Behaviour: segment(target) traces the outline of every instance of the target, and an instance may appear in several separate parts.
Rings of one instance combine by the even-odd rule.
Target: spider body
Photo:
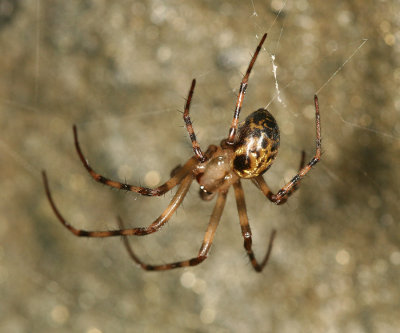
[[[211,200],[214,196],[215,192],[224,192],[240,178],[248,179],[256,177],[266,172],[272,164],[277,154],[280,139],[278,126],[272,115],[265,109],[259,109],[248,116],[243,122],[239,124],[236,138],[233,144],[229,145],[226,139],[222,141],[219,147],[213,145],[208,148],[208,152],[213,152],[210,158],[198,165],[194,173],[200,186],[200,195],[203,200]]]
[[[232,184],[239,178],[232,170],[232,163],[234,156],[234,152],[231,146],[223,148],[222,145],[218,147],[214,146],[210,146],[208,150],[215,150],[210,159],[199,165],[195,171],[197,181],[200,186],[200,195],[203,200],[211,200],[216,192],[222,192],[227,191]]]
[[[167,208],[148,227],[125,228],[122,219],[118,217],[119,229],[112,230],[89,231],[76,228],[67,222],[56,206],[51,194],[46,174],[43,171],[43,179],[47,197],[55,214],[63,226],[76,236],[85,237],[103,237],[122,236],[126,248],[131,258],[144,269],[149,271],[170,269],[197,265],[206,259],[212,244],[225,204],[229,188],[233,186],[239,216],[239,220],[245,249],[253,267],[257,272],[261,272],[269,259],[276,230],[272,230],[267,251],[262,261],[257,261],[252,248],[252,235],[248,219],[243,189],[241,183],[241,179],[250,179],[270,201],[278,205],[286,202],[290,196],[298,187],[302,179],[320,159],[321,151],[321,134],[319,109],[317,96],[314,96],[316,123],[316,153],[306,166],[303,152],[298,173],[274,195],[264,180],[263,175],[270,167],[276,157],[280,141],[279,128],[273,116],[266,109],[259,109],[248,116],[244,121],[239,124],[239,116],[247,87],[250,73],[263,44],[266,38],[264,34],[252,58],[240,85],[233,118],[227,139],[222,140],[220,146],[210,145],[204,154],[201,149],[192,126],[189,114],[190,106],[196,82],[192,81],[185,107],[183,117],[191,141],[194,154],[183,166],[179,166],[172,171],[171,177],[168,181],[154,189],[122,183],[105,177],[93,170],[87,161],[80,147],[76,125],[73,128],[75,147],[83,165],[94,180],[111,187],[128,191],[132,191],[147,196],[161,196],[176,186],[179,186]],[[200,195],[203,200],[211,200],[216,196],[216,202],[202,243],[197,256],[190,259],[166,264],[154,265],[146,264],[138,258],[132,249],[126,236],[141,236],[153,233],[161,229],[168,221],[183,201],[194,179],[200,184]]]
[[[236,138],[234,144],[234,152],[233,169],[239,177],[248,179],[261,175],[269,169],[277,155],[280,139],[279,128],[273,116],[265,109],[259,109],[248,116],[239,126]]]

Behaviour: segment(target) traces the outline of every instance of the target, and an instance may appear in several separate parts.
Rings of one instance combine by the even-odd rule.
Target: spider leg
[[[256,49],[254,54],[250,62],[247,70],[241,82],[238,95],[235,109],[233,118],[229,132],[228,138],[226,142],[227,144],[232,145],[234,141],[237,130],[239,120],[239,116],[245,95],[248,83],[249,76],[252,69],[259,53],[264,42],[268,34],[265,33]]]
[[[287,201],[288,196],[297,188],[301,179],[320,161],[321,151],[321,135],[320,118],[318,98],[315,94],[314,100],[316,115],[316,150],[315,154],[308,164],[301,168],[297,174],[284,186],[276,194],[272,194],[262,177],[259,176],[255,178],[255,180],[265,195],[273,202],[277,204],[282,204]]]
[[[203,162],[206,160],[206,159],[197,141],[196,136],[193,129],[191,120],[189,114],[189,112],[191,101],[193,94],[196,82],[195,78],[194,80],[193,78],[186,102],[183,118],[185,122],[187,130],[189,134],[191,140],[194,153],[198,161]]]
[[[251,179],[253,182],[263,193],[270,201],[275,203],[276,202],[275,197],[276,195],[272,192],[267,184],[264,179],[262,175],[260,175],[256,177]],[[278,203],[281,204],[285,203],[288,199],[298,188],[300,184],[300,180],[286,195],[283,199]],[[303,150],[300,164],[299,169],[299,171],[304,167],[305,163],[305,153]]]
[[[76,228],[69,224],[61,214],[52,198],[46,174],[43,170],[42,174],[46,195],[55,214],[64,227],[65,227],[76,236],[85,237],[109,237],[113,236],[134,235],[141,236],[156,232],[164,225],[167,223],[173,214],[180,205],[188,191],[193,179],[191,175],[186,176],[182,182],[170,203],[161,215],[152,223],[146,227],[142,227],[119,230],[89,231]]]
[[[256,259],[254,253],[252,249],[252,235],[247,214],[243,188],[242,188],[240,180],[239,180],[233,184],[237,206],[242,234],[244,239],[244,246],[253,267],[257,272],[261,272],[267,263],[269,259],[272,249],[274,239],[276,234],[276,230],[273,230],[270,236],[268,247],[266,254],[263,260],[259,263]]]
[[[76,124],[73,127],[75,147],[78,154],[82,163],[94,180],[101,183],[115,188],[138,193],[142,195],[149,196],[160,196],[164,194],[180,183],[185,176],[194,169],[198,162],[195,157],[190,158],[183,167],[182,167],[176,172],[174,176],[170,178],[167,182],[158,187],[153,189],[149,188],[136,186],[111,180],[101,175],[94,171],[87,161],[81,150],[78,138],[77,129]]]
[[[185,267],[198,265],[206,259],[211,246],[213,241],[214,236],[220,220],[224,207],[226,200],[227,192],[223,192],[218,194],[218,198],[210,219],[203,241],[197,256],[188,260],[180,261],[166,264],[156,265],[152,265],[146,264],[139,259],[133,251],[128,239],[125,235],[123,238],[124,244],[129,255],[142,269],[150,271],[155,271],[168,270],[181,267]],[[121,218],[118,218],[119,227],[122,229],[124,228],[123,222]]]

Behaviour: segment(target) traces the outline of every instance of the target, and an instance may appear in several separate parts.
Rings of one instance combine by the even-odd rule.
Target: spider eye
[[[259,109],[251,114],[240,124],[235,142],[235,155],[232,166],[235,172],[242,178],[250,178],[258,176],[268,170],[277,154],[280,139],[278,126],[272,115],[266,109]]]

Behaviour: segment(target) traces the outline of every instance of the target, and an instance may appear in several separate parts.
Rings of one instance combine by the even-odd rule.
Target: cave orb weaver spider
[[[131,185],[108,179],[93,170],[82,153],[78,139],[77,128],[73,125],[74,140],[76,149],[82,163],[94,180],[114,188],[138,193],[147,196],[158,196],[162,195],[179,185],[178,189],[168,206],[156,220],[146,227],[130,228],[125,228],[122,219],[118,217],[119,230],[89,231],[75,228],[66,221],[55,204],[51,194],[46,174],[42,172],[46,194],[52,208],[59,221],[74,235],[84,237],[102,237],[123,236],[124,244],[131,258],[146,271],[157,271],[197,265],[204,261],[207,257],[224,208],[229,187],[233,186],[239,216],[239,220],[244,241],[244,246],[253,268],[258,272],[262,271],[269,259],[276,231],[272,230],[267,251],[264,257],[260,262],[256,260],[252,247],[252,235],[248,219],[241,179],[250,179],[271,202],[279,205],[285,203],[289,197],[298,187],[300,180],[319,162],[321,154],[321,131],[318,98],[314,96],[316,123],[316,152],[308,164],[304,163],[305,155],[303,150],[299,171],[294,177],[275,194],[269,188],[262,175],[269,169],[276,157],[280,141],[280,134],[278,126],[273,116],[266,109],[261,108],[249,115],[243,122],[239,123],[239,116],[247,87],[250,74],[267,35],[263,34],[241,82],[232,121],[227,138],[221,141],[220,145],[210,145],[204,153],[198,144],[189,114],[190,106],[195,86],[196,80],[192,81],[184,109],[183,118],[192,144],[194,155],[183,166],[179,166],[172,171],[170,180],[155,189]],[[137,257],[129,243],[127,237],[132,235],[141,236],[156,232],[167,223],[173,214],[183,201],[194,179],[200,184],[200,195],[203,200],[211,200],[217,195],[216,202],[201,246],[197,255],[189,260],[157,265],[146,264]]]

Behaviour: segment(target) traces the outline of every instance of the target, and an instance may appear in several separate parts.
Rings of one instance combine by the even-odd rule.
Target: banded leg
[[[196,82],[195,78],[194,80],[193,78],[186,103],[184,112],[183,116],[186,126],[188,132],[191,140],[194,153],[198,161],[203,162],[206,160],[197,141],[196,136],[193,129],[191,120],[189,114],[189,112],[191,101],[193,94]]]
[[[251,230],[248,219],[243,189],[240,180],[233,184],[237,206],[242,234],[244,239],[244,246],[253,267],[257,272],[261,272],[267,263],[269,259],[272,249],[274,239],[276,234],[276,230],[273,230],[271,234],[267,251],[265,256],[263,260],[259,263],[256,259],[254,253],[252,249],[252,235]]]
[[[257,186],[270,201],[276,203],[276,195],[272,193],[272,192],[265,181],[262,175],[260,175],[252,179],[253,183]],[[298,182],[291,190],[291,191],[287,193],[285,197],[281,199],[281,201],[277,204],[284,204],[288,199],[298,188],[300,184],[300,182]],[[300,165],[298,170],[300,171],[304,167],[305,161],[305,153],[306,152],[302,151],[302,155]]]
[[[180,261],[166,264],[156,265],[151,265],[143,263],[136,255],[132,249],[128,240],[126,236],[123,237],[124,244],[129,255],[133,261],[140,265],[142,269],[150,271],[155,271],[168,270],[181,267],[185,267],[198,265],[206,259],[211,246],[213,241],[214,236],[220,220],[224,207],[226,200],[227,193],[219,193],[218,196],[217,201],[212,214],[205,234],[204,239],[197,256],[188,260]],[[123,229],[124,227],[122,219],[118,218],[119,227]]]
[[[239,120],[239,116],[245,95],[248,83],[249,76],[252,69],[259,53],[264,42],[268,34],[265,33],[256,49],[254,54],[250,62],[247,70],[241,82],[238,95],[235,109],[233,118],[229,132],[228,138],[226,142],[227,144],[232,145],[234,141],[237,130]]]
[[[94,180],[101,183],[118,189],[135,192],[147,196],[160,196],[164,194],[180,183],[185,176],[192,171],[198,162],[195,157],[193,157],[187,161],[185,165],[176,172],[175,176],[171,178],[166,182],[160,186],[154,189],[132,185],[108,179],[94,171],[88,163],[80,147],[78,137],[76,124],[73,127],[75,147],[78,154],[82,163]]]
[[[316,115],[316,150],[315,154],[308,164],[301,169],[287,184],[278,191],[276,195],[272,194],[266,194],[269,199],[278,205],[284,203],[289,195],[295,190],[299,183],[302,178],[320,161],[321,153],[321,135],[320,118],[318,98],[315,94],[314,100]],[[261,189],[264,187],[263,193],[265,191],[270,192],[263,184],[263,179],[261,182],[259,177],[257,177],[256,180]]]
[[[185,177],[170,203],[162,214],[152,223],[146,227],[142,227],[119,230],[91,231],[84,230],[75,228],[67,222],[61,214],[52,198],[46,174],[43,170],[42,176],[47,197],[55,214],[64,227],[65,227],[76,236],[85,237],[105,237],[129,235],[134,235],[141,236],[153,233],[159,230],[162,226],[166,224],[178,207],[179,207],[188,191],[193,179],[191,175]]]

